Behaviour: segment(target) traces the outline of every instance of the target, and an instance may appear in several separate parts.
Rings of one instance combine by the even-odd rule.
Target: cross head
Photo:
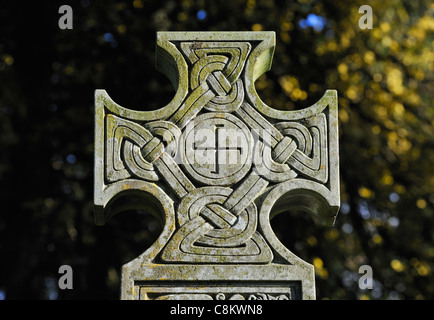
[[[101,224],[114,215],[138,205],[141,199],[140,208],[159,217],[164,228],[156,242],[138,257],[124,266],[122,273],[122,299],[313,299],[315,295],[313,266],[299,258],[281,243],[271,227],[269,219],[282,212],[304,212],[322,224],[333,225],[340,203],[339,197],[337,97],[335,90],[327,90],[321,99],[308,108],[294,111],[275,110],[262,101],[255,90],[254,81],[270,68],[275,45],[275,32],[157,32],[157,68],[169,77],[177,92],[167,105],[154,111],[140,111],[124,108],[112,100],[105,90],[95,90],[95,175],[94,196],[96,224]]]

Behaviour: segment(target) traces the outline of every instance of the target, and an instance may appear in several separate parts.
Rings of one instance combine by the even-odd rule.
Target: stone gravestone
[[[270,218],[282,212],[307,212],[322,224],[333,225],[339,206],[337,93],[328,89],[319,101],[306,109],[294,111],[278,111],[264,104],[255,91],[254,81],[270,68],[275,45],[275,32],[157,32],[157,68],[168,76],[176,90],[173,100],[167,105],[155,111],[132,111],[115,103],[104,90],[95,90],[95,186],[94,195],[96,223],[101,224],[117,213],[129,209],[140,209],[153,214],[162,222],[163,230],[155,243],[137,258],[123,266],[121,299],[315,299],[314,267],[300,259],[281,243],[270,226]]]

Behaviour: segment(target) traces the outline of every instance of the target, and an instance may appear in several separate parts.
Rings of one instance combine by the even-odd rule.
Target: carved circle
[[[233,115],[226,113],[206,113],[197,117],[187,126],[183,136],[181,147],[181,158],[182,164],[185,169],[192,178],[201,183],[208,185],[228,186],[240,181],[248,172],[252,164],[253,138],[247,126],[241,121]]]

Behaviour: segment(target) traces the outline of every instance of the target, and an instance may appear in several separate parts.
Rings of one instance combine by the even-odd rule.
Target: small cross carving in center
[[[199,150],[214,151],[215,153],[214,163],[208,163],[214,165],[214,169],[209,171],[212,173],[219,174],[219,166],[229,164],[237,164],[232,162],[235,157],[231,156],[232,152],[236,152],[235,162],[239,160],[238,151],[240,156],[242,155],[242,149],[238,140],[231,139],[230,130],[225,129],[223,124],[214,124],[214,144],[212,148],[204,145],[208,137],[207,134],[203,136],[202,140],[194,142],[194,149],[195,151]],[[220,159],[221,153],[218,152],[223,152],[224,156]],[[200,131],[197,133],[200,134]],[[229,158],[229,161],[226,160]]]

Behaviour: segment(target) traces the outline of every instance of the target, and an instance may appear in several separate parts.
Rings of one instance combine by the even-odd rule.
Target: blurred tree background
[[[139,110],[157,109],[169,102],[175,93],[168,80],[154,69],[156,31],[168,30],[177,31],[275,31],[277,43],[272,69],[256,81],[256,88],[263,101],[275,108],[290,110],[307,107],[316,102],[327,89],[337,89],[339,97],[341,190],[342,204],[335,226],[328,228],[316,226],[309,217],[281,214],[272,221],[272,225],[282,241],[295,253],[316,267],[317,299],[434,299],[434,127],[433,84],[434,52],[433,47],[434,5],[430,0],[390,1],[299,0],[147,1],[143,0],[117,1],[34,1],[25,5],[15,1],[2,4],[0,13],[0,299],[117,299],[119,295],[121,266],[143,252],[158,236],[161,228],[155,219],[143,213],[119,214],[102,227],[95,226],[93,215],[93,153],[94,89],[105,89],[116,102],[126,107]],[[59,267],[64,264],[72,266],[74,273],[74,290],[58,290]],[[73,30],[62,30],[58,28],[59,6],[67,3],[73,8]],[[372,290],[361,290],[358,285],[360,265],[372,266],[374,282]],[[358,10],[365,3],[373,8],[373,29],[360,30],[358,22],[362,15]]]

